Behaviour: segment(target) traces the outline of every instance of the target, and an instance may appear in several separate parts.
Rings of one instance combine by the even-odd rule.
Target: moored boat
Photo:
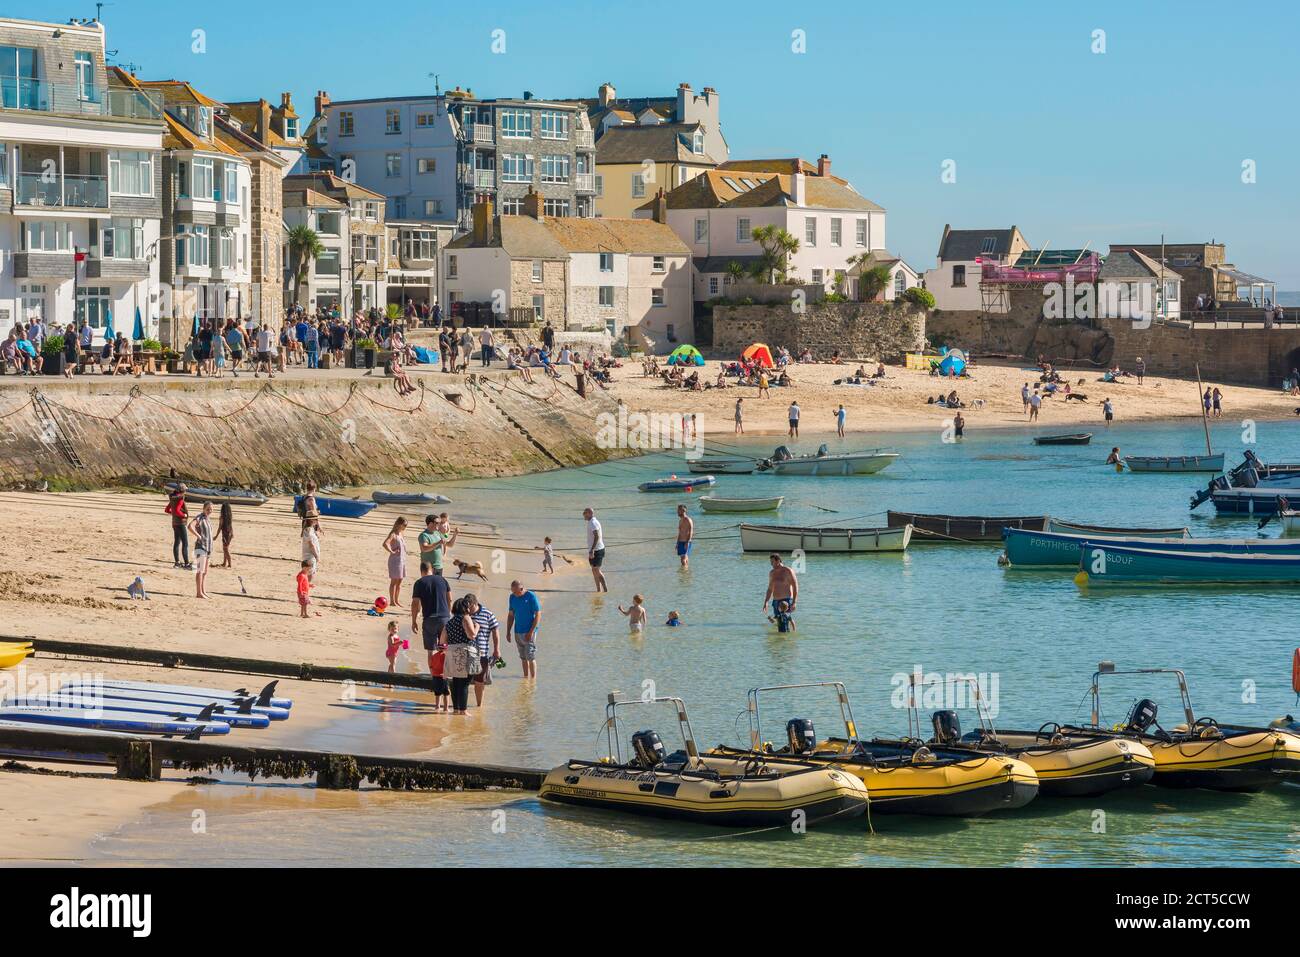
[[[1217,489],[1209,495],[1218,515],[1271,516],[1288,509],[1290,499],[1300,500],[1300,478],[1295,487],[1268,486],[1252,488],[1239,488]]]
[[[547,773],[539,795],[546,801],[691,822],[746,827],[787,826],[801,813],[806,824],[862,816],[868,805],[868,790],[859,778],[840,770],[805,762],[785,762],[715,754],[699,755],[682,700],[670,697],[621,700],[610,694],[605,725],[610,751],[604,761],[570,760]],[[632,758],[623,762],[618,722],[618,708],[644,704],[670,704],[675,707],[685,749],[668,754],[658,733],[642,730],[632,736]]]
[[[215,505],[229,504],[233,505],[260,506],[267,501],[266,496],[253,490],[236,488],[197,486],[187,485],[185,497],[187,501],[200,504],[210,502]],[[180,483],[176,482],[168,482],[163,486],[169,491],[176,489]]]
[[[905,551],[911,541],[912,527],[908,525],[897,528],[870,528],[814,527],[740,524],[741,550],[763,552],[790,552],[798,550],[808,553],[865,553]]]
[[[377,503],[346,498],[318,496],[315,498],[319,514],[323,516],[356,518],[364,516],[377,507]],[[303,496],[299,495],[294,498],[293,510],[298,512]]]
[[[1243,454],[1243,461],[1232,469],[1212,480],[1206,488],[1199,491],[1192,496],[1191,505],[1193,509],[1209,500],[1214,491],[1235,488],[1253,488],[1261,486],[1281,486],[1285,485],[1300,486],[1300,464],[1292,463],[1263,464],[1252,450],[1248,449]]]
[[[1037,445],[1085,445],[1090,443],[1093,433],[1075,433],[1059,435],[1035,436],[1032,441]]]
[[[1187,526],[1146,528],[1138,527],[1113,527],[1067,522],[1049,518],[1045,531],[1072,534],[1086,534],[1098,537],[1135,537],[1169,539],[1187,538],[1191,535]]]
[[[826,445],[822,445],[817,453],[809,455],[792,455],[785,446],[778,448],[771,458],[764,460],[758,464],[759,470],[769,471],[779,475],[808,476],[842,476],[874,474],[889,466],[899,457],[897,453],[875,450],[840,453],[830,453]]]
[[[768,511],[779,509],[785,499],[781,496],[756,498],[724,498],[711,495],[701,496],[699,501],[702,509],[706,512],[745,512]]]
[[[1223,452],[1214,454],[1179,456],[1123,456],[1123,463],[1131,472],[1219,472],[1223,470],[1225,456]]]
[[[1078,567],[1084,543],[1100,541],[1096,535],[1013,529],[1004,531],[1005,559],[1012,567]],[[1139,549],[1194,553],[1275,554],[1300,556],[1300,542],[1280,539],[1164,539],[1132,536],[1105,538],[1105,544]]]
[[[716,484],[716,478],[712,475],[704,475],[694,479],[679,478],[674,476],[665,479],[655,480],[638,485],[638,490],[642,492],[691,492],[697,489],[710,487]]]
[[[750,458],[705,456],[697,459],[687,459],[688,470],[694,474],[751,474],[758,465],[758,460]]]
[[[441,505],[451,503],[451,499],[439,494],[423,492],[407,492],[380,490],[374,490],[371,496],[372,500],[378,505],[397,505],[418,504]]]
[[[1042,530],[1049,520],[1047,516],[994,517],[921,514],[890,510],[887,514],[887,523],[890,527],[913,526],[913,538],[915,542],[964,543],[993,543],[1001,541],[1003,528],[1022,528]]]
[[[1081,586],[1141,584],[1178,584],[1201,585],[1224,584],[1254,584],[1291,585],[1300,584],[1300,553],[1265,553],[1177,551],[1161,546],[1157,548],[1142,548],[1116,544],[1111,541],[1085,541],[1080,542],[1080,569],[1074,580]]]

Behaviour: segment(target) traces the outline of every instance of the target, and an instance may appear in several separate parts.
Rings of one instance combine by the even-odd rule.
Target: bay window
[[[27,223],[22,233],[23,247],[26,251],[45,252],[67,252],[72,250],[71,226],[68,222],[31,220]]]
[[[195,157],[190,164],[191,169],[189,180],[189,198],[207,200],[214,199],[214,164],[212,159]]]
[[[502,154],[501,161],[502,181],[514,183],[531,183],[534,175],[534,157],[526,154]]]
[[[144,243],[144,219],[115,217],[103,226],[100,236],[100,254],[103,259],[139,260],[145,257]]]
[[[239,199],[238,172],[238,165],[227,161],[224,165],[225,188],[224,186],[224,201],[228,204],[233,204],[238,203]]]

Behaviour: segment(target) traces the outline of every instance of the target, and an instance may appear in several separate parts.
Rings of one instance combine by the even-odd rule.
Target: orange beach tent
[[[749,361],[755,361],[758,365],[773,369],[775,365],[770,349],[766,344],[760,343],[753,343],[742,352],[742,358]]]

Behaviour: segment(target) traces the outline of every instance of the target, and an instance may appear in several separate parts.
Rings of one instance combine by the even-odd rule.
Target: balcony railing
[[[79,208],[108,209],[108,197],[107,180],[104,176],[69,174],[51,179],[42,173],[23,173],[18,176],[16,201],[18,205],[62,208]]]
[[[483,124],[477,124],[472,127],[472,139],[473,143],[492,144],[494,141],[494,129],[491,125]]]
[[[578,149],[586,148],[587,149],[594,148],[594,132],[589,130],[575,130],[575,144]]]
[[[494,189],[496,186],[496,170],[480,170],[474,170],[474,185],[476,189]]]
[[[71,84],[60,84],[20,77],[0,76],[0,106],[6,109],[108,116],[145,120],[160,120],[163,114],[161,94],[122,88],[105,90],[99,89],[86,90]]]
[[[578,192],[595,192],[595,173],[577,173],[575,176],[575,187]]]

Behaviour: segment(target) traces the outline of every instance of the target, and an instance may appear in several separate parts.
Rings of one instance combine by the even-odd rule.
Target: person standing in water
[[[608,592],[608,588],[602,569],[605,553],[605,546],[601,524],[595,517],[594,510],[589,507],[583,511],[583,516],[587,523],[588,558],[597,592]]]
[[[798,438],[799,423],[801,411],[796,400],[791,402],[788,412],[789,437],[794,438]]]
[[[961,413],[957,412],[953,420],[954,434],[955,438],[959,439],[962,438],[964,434],[965,420]]]
[[[784,614],[790,614],[794,612],[798,596],[798,582],[794,570],[784,565],[781,556],[775,552],[768,557],[772,568],[769,574],[767,590],[763,602],[764,613],[766,613],[770,601],[773,615],[778,612],[777,606],[779,602],[787,603],[779,610]]]
[[[744,434],[742,406],[743,396],[736,400],[734,413],[735,429],[735,434]]]
[[[694,521],[687,515],[687,507],[681,503],[677,507],[678,524],[676,544],[676,552],[679,557],[681,566],[684,570],[689,567],[689,555],[693,541]]]

